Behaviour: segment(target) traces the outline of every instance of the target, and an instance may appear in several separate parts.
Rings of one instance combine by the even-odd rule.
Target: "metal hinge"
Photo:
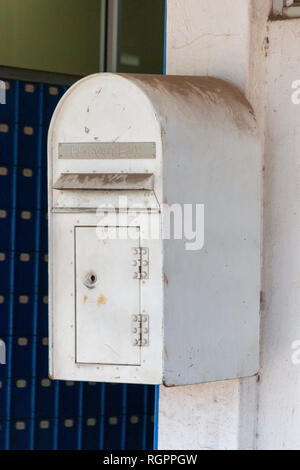
[[[132,338],[132,345],[135,346],[145,347],[149,345],[149,317],[150,316],[142,314],[144,315],[133,315],[132,318],[131,326]]]
[[[134,256],[132,264],[135,269],[134,270],[134,276],[133,274],[134,279],[148,279],[149,277],[149,249],[144,247],[135,247],[137,248],[133,248],[133,254]]]

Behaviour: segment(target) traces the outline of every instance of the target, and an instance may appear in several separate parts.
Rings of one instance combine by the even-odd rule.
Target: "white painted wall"
[[[261,370],[259,381],[255,378],[171,389],[160,388],[159,449],[275,449],[300,448],[300,367],[292,364],[292,342],[300,338],[300,209],[300,156],[298,164],[297,159],[300,147],[300,131],[297,118],[300,114],[300,106],[291,103],[291,82],[300,78],[300,19],[277,21],[268,21],[272,0],[265,0],[168,0],[167,43],[167,73],[209,75],[229,80],[242,89],[254,107],[261,131],[261,136],[264,149],[264,200],[262,286]]]
[[[167,0],[167,74],[208,75],[226,79],[243,88],[247,80],[248,48],[249,34],[249,0],[217,0],[213,1],[201,0]]]
[[[265,307],[262,312],[262,324],[261,361],[262,367],[259,391],[258,437],[257,444],[259,449],[300,449],[300,365],[294,365],[291,359],[293,351],[290,347],[294,341],[300,339],[300,125],[300,105],[293,104],[291,100],[291,83],[300,79],[300,18],[298,19],[273,22],[269,24],[269,40],[270,48],[266,59],[267,67],[267,85],[265,89],[266,121],[265,144],[264,254],[264,283],[263,287]]]

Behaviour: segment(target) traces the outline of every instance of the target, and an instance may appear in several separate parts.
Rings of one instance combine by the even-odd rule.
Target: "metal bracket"
[[[133,315],[132,318],[131,326],[132,340],[132,345],[138,347],[145,347],[149,345],[149,315]]]
[[[280,16],[289,18],[290,17],[299,17],[300,15],[300,2],[297,0],[273,0],[273,14],[276,16]]]
[[[133,248],[133,253],[134,257],[133,260],[132,265],[135,269],[133,277],[135,278],[133,279],[148,279],[149,277],[149,249],[144,247],[136,247],[138,248]]]

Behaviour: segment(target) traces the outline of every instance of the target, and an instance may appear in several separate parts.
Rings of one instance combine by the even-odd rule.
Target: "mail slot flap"
[[[153,174],[145,173],[141,174],[135,173],[109,173],[95,174],[79,173],[73,174],[64,172],[54,184],[54,189],[63,190],[79,190],[77,189],[86,190],[131,190],[129,189],[138,190],[153,190],[154,186],[154,178]]]
[[[148,190],[119,190],[115,191],[109,190],[95,190],[85,191],[77,190],[69,191],[61,190],[56,192],[53,210],[55,211],[77,210],[112,210],[138,212],[160,212],[160,207],[156,197],[154,191]]]

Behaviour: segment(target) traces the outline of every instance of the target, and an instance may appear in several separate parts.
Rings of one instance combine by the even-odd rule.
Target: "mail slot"
[[[261,149],[253,110],[242,93],[229,83],[214,78],[146,75],[97,74],[81,80],[71,87],[61,100],[52,118],[48,142],[49,260],[49,300],[50,374],[54,379],[129,383],[162,384],[174,386],[238,378],[257,374],[258,368],[260,274]]]

